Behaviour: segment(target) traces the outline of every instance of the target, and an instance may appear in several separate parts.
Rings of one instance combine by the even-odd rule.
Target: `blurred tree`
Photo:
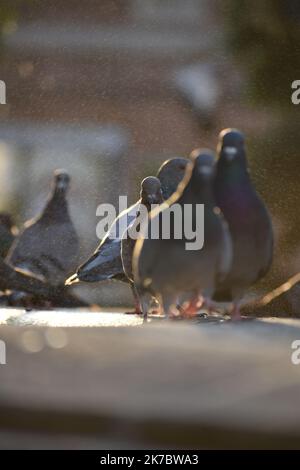
[[[224,4],[225,10],[225,22],[229,44],[241,62],[246,68],[249,81],[249,88],[250,95],[261,102],[265,102],[269,104],[280,104],[281,108],[290,106],[291,83],[295,80],[300,78],[300,4],[299,0],[261,0],[257,2],[246,0],[225,0]]]
[[[10,2],[1,2],[0,5],[0,34],[1,44],[2,42],[3,36],[7,31],[9,29],[15,25],[16,24],[17,8],[17,3],[19,3],[19,0],[18,2],[14,1]]]
[[[22,6],[26,4],[34,3],[37,0],[9,0],[5,1],[1,0],[0,5],[0,50],[2,49],[3,39],[5,35],[15,30],[17,26],[17,22],[19,13]]]
[[[224,8],[225,27],[229,46],[245,73],[244,91],[252,106],[261,105],[271,114],[276,108],[276,123],[271,131],[258,138],[254,136],[250,137],[249,150],[251,164],[258,189],[266,200],[278,223],[280,236],[276,243],[275,276],[284,280],[284,275],[300,270],[300,239],[299,235],[300,217],[300,195],[298,187],[298,181],[300,169],[300,158],[299,151],[300,143],[299,120],[300,106],[293,105],[291,101],[292,90],[291,85],[294,80],[300,79],[300,0],[261,0],[257,2],[246,0],[224,0],[222,4]]]

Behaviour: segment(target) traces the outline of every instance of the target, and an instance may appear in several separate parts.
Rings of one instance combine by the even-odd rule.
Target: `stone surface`
[[[88,438],[92,447],[99,448],[101,440],[133,448],[148,445],[179,447],[231,448],[300,447],[300,410],[298,404],[300,385],[300,367],[291,363],[292,341],[300,338],[300,325],[298,320],[245,320],[241,322],[196,320],[192,322],[153,321],[144,326],[135,316],[103,312],[94,314],[96,319],[103,314],[102,328],[73,328],[62,311],[60,324],[57,320],[61,312],[30,312],[26,314],[14,310],[1,316],[10,326],[1,325],[0,338],[6,342],[7,364],[0,367],[1,382],[0,391],[0,430],[10,430],[10,436],[17,431],[30,436],[41,432],[47,434],[51,432],[53,446],[59,443],[58,433],[63,433],[69,446],[87,442]],[[82,325],[94,324],[84,318],[93,316],[92,312],[79,311],[74,317],[82,316]],[[46,316],[50,325],[59,324],[60,328],[33,326],[39,324],[46,325]],[[21,317],[25,318],[24,327],[12,325],[22,324]],[[99,447],[95,443],[95,437],[99,439]],[[24,445],[29,447],[28,438]]]

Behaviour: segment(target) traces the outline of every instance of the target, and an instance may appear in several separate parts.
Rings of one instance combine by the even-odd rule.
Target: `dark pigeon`
[[[97,282],[110,279],[115,279],[127,282],[127,278],[123,270],[121,255],[121,241],[124,231],[121,234],[121,229],[124,225],[124,221],[127,217],[127,222],[126,229],[135,220],[139,206],[140,201],[137,202],[118,216],[97,249],[89,259],[82,265],[78,268],[77,272],[66,281],[67,286],[81,281],[86,282]],[[178,185],[183,178],[188,160],[184,158],[173,158],[163,163],[158,172],[157,176],[161,182],[164,199],[166,199],[176,191]],[[117,235],[117,237],[110,235],[112,234]]]
[[[219,139],[217,169],[215,183],[215,192],[217,203],[228,223],[233,245],[233,258],[231,270],[224,281],[219,284],[214,296],[214,301],[228,301],[233,302],[232,318],[239,318],[239,304],[247,289],[266,274],[271,266],[273,250],[273,233],[271,220],[268,212],[263,202],[257,193],[251,181],[247,166],[247,162],[243,134],[236,129],[226,129],[221,132]]]
[[[24,229],[14,243],[8,255],[7,260],[11,265],[40,276],[52,285],[58,285],[63,284],[68,273],[73,269],[78,259],[79,241],[74,227],[69,214],[68,205],[66,197],[69,188],[70,178],[67,172],[63,170],[55,170],[54,175],[53,188],[47,202],[46,206],[40,215],[33,219],[25,223]]]
[[[176,307],[183,299],[188,300],[196,298],[200,295],[209,299],[215,288],[216,283],[226,275],[230,267],[231,255],[230,246],[224,250],[225,236],[224,222],[216,207],[213,191],[214,167],[214,156],[208,151],[196,151],[192,154],[193,162],[188,166],[184,180],[179,186],[177,192],[161,205],[157,211],[152,212],[149,220],[147,237],[142,237],[136,242],[133,261],[134,280],[141,299],[143,314],[147,315],[148,296],[152,295],[159,299],[163,306],[166,315],[175,313]],[[189,251],[186,247],[186,243],[191,241],[184,234],[182,229],[183,236],[176,238],[175,218],[171,218],[170,233],[170,239],[163,239],[161,231],[158,239],[151,238],[151,226],[161,220],[166,211],[170,212],[176,202],[183,209],[184,205],[189,204],[192,209],[190,221],[195,229],[196,209],[198,204],[204,204],[204,246]],[[201,228],[197,227],[199,233]]]
[[[5,258],[9,250],[17,235],[18,231],[13,221],[12,217],[9,213],[5,212],[1,212],[0,215],[0,257]]]

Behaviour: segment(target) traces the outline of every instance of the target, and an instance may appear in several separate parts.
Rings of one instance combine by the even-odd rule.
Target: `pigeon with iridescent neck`
[[[234,129],[226,129],[221,132],[219,139],[217,169],[215,183],[215,190],[216,200],[228,223],[233,245],[233,255],[232,266],[224,281],[218,284],[214,297],[216,301],[233,302],[232,319],[240,319],[239,305],[247,289],[266,274],[271,266],[273,250],[273,234],[271,218],[263,201],[258,195],[250,178],[247,166],[244,137],[242,133]]]

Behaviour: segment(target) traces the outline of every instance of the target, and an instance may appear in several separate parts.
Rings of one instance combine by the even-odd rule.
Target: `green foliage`
[[[3,1],[0,1],[0,48],[3,43],[3,39],[4,35],[14,30],[16,26],[20,10],[23,5],[32,4],[37,0],[9,0]]]
[[[252,0],[225,0],[223,4],[225,16],[225,25],[227,29],[227,36],[229,45],[235,53],[240,62],[244,65],[248,79],[248,89],[251,96],[259,101],[282,106],[288,106],[290,102],[291,88],[291,83],[295,80],[300,78],[300,4],[299,0],[261,0],[256,2]]]
[[[19,1],[3,2],[0,3],[0,24],[1,36],[5,31],[5,29],[9,23],[15,22],[17,17],[17,8],[20,4],[20,0]]]
[[[271,274],[272,281],[269,287],[284,281],[287,274],[293,274],[298,269],[299,255],[300,200],[299,185],[300,160],[299,155],[300,142],[299,123],[300,106],[293,105],[291,101],[291,82],[300,79],[300,0],[224,0],[222,3],[226,29],[227,43],[237,59],[237,66],[241,65],[245,80],[244,87],[245,95],[249,97],[252,105],[261,105],[271,114],[276,106],[276,123],[272,129],[260,136],[251,136],[248,141],[248,151],[251,164],[252,176],[259,192],[263,197],[273,216],[273,220],[276,225],[275,257]]]

